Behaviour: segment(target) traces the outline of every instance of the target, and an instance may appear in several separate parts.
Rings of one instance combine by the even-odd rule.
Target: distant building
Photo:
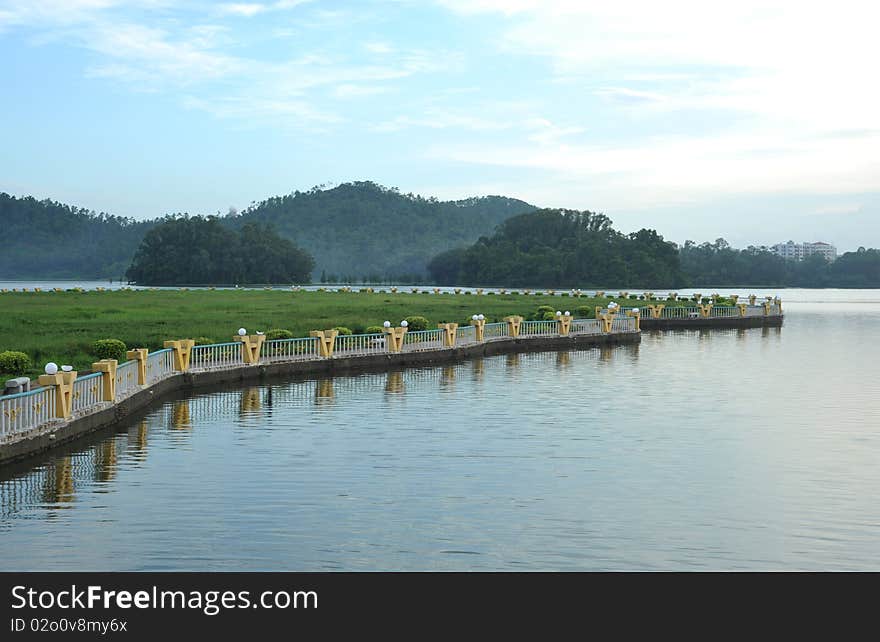
[[[816,254],[823,256],[827,262],[833,262],[837,257],[837,251],[835,246],[821,241],[811,243],[807,242],[801,243],[795,243],[790,240],[787,242],[774,245],[772,249],[778,255],[787,260],[802,260],[807,257]]]

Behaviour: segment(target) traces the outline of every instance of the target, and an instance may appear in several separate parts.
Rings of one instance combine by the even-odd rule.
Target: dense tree
[[[131,282],[147,285],[188,285],[309,282],[314,262],[310,255],[297,247],[289,240],[280,238],[270,227],[254,224],[245,224],[238,232],[225,227],[217,217],[181,217],[168,217],[147,233],[137,250],[126,275]]]
[[[428,264],[432,276],[437,282],[446,283],[549,287],[604,285],[612,283],[622,285],[637,284],[646,287],[675,287],[681,280],[676,247],[652,230],[642,230],[626,236],[614,230],[610,219],[604,215],[585,211],[545,209],[513,217],[502,223],[492,237],[481,237],[473,246],[440,254]]]

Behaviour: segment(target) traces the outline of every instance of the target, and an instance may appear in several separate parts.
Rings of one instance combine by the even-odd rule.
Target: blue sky
[[[216,2],[171,2],[160,0],[0,0],[0,124],[5,150],[0,157],[0,191],[29,194],[141,219],[173,212],[213,213],[319,184],[365,179],[442,199],[501,193],[541,205],[603,211],[624,231],[653,226],[671,240],[726,238],[737,246],[793,240],[828,240],[845,249],[880,245],[880,89],[875,81],[880,11],[873,3],[756,2],[721,3],[684,1],[612,3],[587,0],[407,0]]]

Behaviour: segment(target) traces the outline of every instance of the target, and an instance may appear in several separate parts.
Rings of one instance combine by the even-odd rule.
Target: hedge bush
[[[348,336],[353,334],[352,330],[349,328],[342,326],[339,326],[332,328],[337,331],[339,335],[341,335]]]
[[[592,306],[578,306],[575,311],[577,318],[592,318],[595,312]]]
[[[122,341],[117,339],[102,339],[95,342],[93,346],[93,352],[99,359],[115,359],[120,362],[125,361],[127,348],[126,344]]]
[[[294,334],[289,330],[276,328],[268,330],[265,335],[267,340],[292,339]]]
[[[382,334],[384,329],[383,326],[376,325],[372,325],[365,328],[364,334]]]
[[[194,344],[198,346],[209,345],[215,344],[217,342],[213,339],[208,337],[196,337],[194,340]]]
[[[31,368],[31,361],[27,354],[19,351],[5,351],[0,353],[0,372],[7,373],[14,375],[21,375]]]
[[[420,331],[427,330],[429,325],[429,320],[425,317],[416,315],[416,316],[405,317],[407,322],[409,331]]]

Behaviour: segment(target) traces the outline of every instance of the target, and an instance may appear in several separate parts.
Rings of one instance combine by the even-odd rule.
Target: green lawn
[[[206,337],[218,342],[230,341],[240,327],[245,327],[250,333],[278,328],[290,330],[297,336],[307,336],[309,330],[343,326],[350,328],[356,333],[371,325],[381,325],[386,319],[396,325],[405,317],[415,315],[427,316],[432,326],[438,322],[465,322],[472,314],[481,313],[491,322],[512,314],[531,315],[539,305],[549,305],[555,309],[575,311],[580,306],[596,306],[597,299],[540,295],[497,295],[411,294],[408,288],[400,293],[373,293],[299,292],[275,290],[169,290],[0,293],[0,351],[13,350],[25,352],[34,364],[30,376],[38,375],[47,361],[54,361],[87,370],[96,358],[92,351],[94,340],[109,338],[120,339],[129,347],[161,348],[163,340]],[[643,301],[629,301],[630,305],[644,305]]]

